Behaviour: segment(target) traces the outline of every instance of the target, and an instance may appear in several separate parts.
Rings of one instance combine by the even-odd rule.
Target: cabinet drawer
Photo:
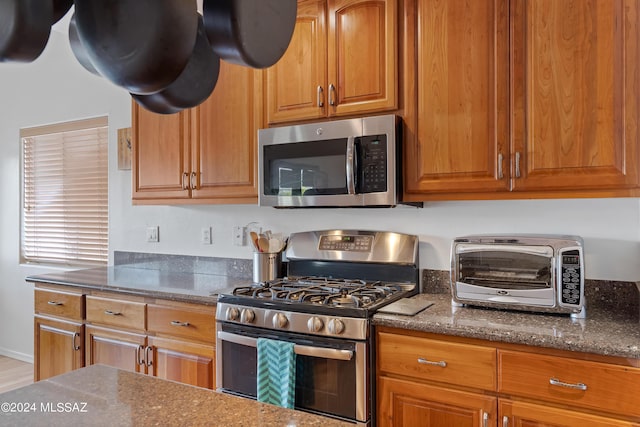
[[[586,361],[560,357],[499,350],[498,354],[499,362],[499,392],[573,405],[577,405],[581,407],[601,410],[623,415],[640,416],[640,406],[637,401],[640,394],[640,369],[598,362]]]
[[[210,310],[202,309],[203,310],[153,305],[148,305],[148,327],[149,331],[174,336],[204,341],[210,343],[215,343],[215,308],[211,306]]]
[[[496,390],[496,350],[492,348],[473,345],[447,342],[418,337],[380,332],[378,336],[378,364],[380,372],[389,373],[488,390]]]
[[[70,319],[81,321],[84,317],[84,296],[80,294],[42,289],[35,289],[35,299],[34,303],[35,307],[35,313],[52,315],[64,317]]]
[[[86,303],[86,314],[87,322],[96,323],[132,329],[145,330],[145,303],[106,298],[87,296]]]

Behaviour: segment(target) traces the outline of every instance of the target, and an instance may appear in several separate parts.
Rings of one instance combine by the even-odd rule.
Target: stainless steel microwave
[[[583,240],[577,236],[549,235],[476,235],[472,236],[459,237],[453,240],[451,251],[451,290],[454,303],[461,304],[539,312],[568,313],[575,317],[585,317]]]
[[[401,120],[393,114],[309,124],[262,129],[258,132],[258,147],[259,205],[277,207],[385,207],[397,205],[400,191],[398,173]]]

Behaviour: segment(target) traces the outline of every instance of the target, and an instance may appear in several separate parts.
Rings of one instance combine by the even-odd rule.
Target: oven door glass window
[[[356,384],[356,347],[354,342],[322,338],[311,341],[304,337],[263,331],[261,332],[234,329],[234,334],[256,338],[260,337],[293,342],[299,345],[349,350],[355,352],[351,360],[339,360],[320,357],[296,355],[295,408],[308,411],[354,420],[356,416],[357,395]],[[255,399],[257,395],[256,373],[257,359],[256,347],[223,340],[217,350],[222,352],[222,387],[224,391]],[[231,332],[228,324],[220,328]]]
[[[347,175],[346,168],[347,138],[272,145],[268,145],[263,148],[264,160],[264,194],[278,196],[307,196],[347,194]]]

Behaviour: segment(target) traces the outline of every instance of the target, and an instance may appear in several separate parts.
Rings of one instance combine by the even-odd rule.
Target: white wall
[[[0,353],[28,361],[33,355],[33,287],[25,283],[25,276],[52,271],[52,268],[20,266],[19,261],[20,217],[20,150],[19,131],[22,128],[76,119],[108,115],[110,128],[110,162],[116,164],[116,129],[130,126],[130,98],[125,90],[119,89],[104,79],[91,75],[80,66],[71,53],[66,36],[58,32],[53,32],[44,53],[31,64],[0,63],[0,322]]]
[[[19,128],[66,120],[108,114],[110,125],[110,251],[118,250],[242,258],[251,259],[250,247],[232,247],[232,227],[257,221],[262,228],[288,233],[307,229],[344,228],[383,229],[416,234],[421,238],[421,267],[448,270],[450,240],[455,236],[474,233],[564,233],[581,235],[585,240],[587,278],[640,281],[640,205],[638,199],[597,199],[447,202],[429,203],[422,209],[403,207],[388,209],[279,210],[246,205],[226,206],[131,206],[131,172],[117,170],[116,154],[116,129],[130,126],[130,104],[126,92],[84,71],[71,55],[65,37],[56,34],[41,58],[31,65],[0,64],[0,201],[0,275],[0,353],[28,360],[33,352],[32,287],[24,282],[25,276],[53,269],[19,266]],[[160,226],[160,243],[145,243],[145,228],[151,225]],[[200,228],[213,227],[213,245],[203,245],[199,242]]]

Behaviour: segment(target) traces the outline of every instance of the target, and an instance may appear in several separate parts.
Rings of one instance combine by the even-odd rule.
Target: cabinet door
[[[83,367],[84,355],[83,337],[84,329],[83,325],[78,323],[61,321],[35,316],[34,321],[34,381],[39,381]]]
[[[151,365],[153,375],[161,378],[210,389],[215,389],[215,347],[211,345],[198,344],[179,340],[156,337],[149,337],[148,341],[153,350],[153,359]]]
[[[528,403],[500,399],[499,406],[499,416],[503,426],[514,427],[631,427],[639,425],[637,424],[599,416],[581,413],[574,410],[567,410],[549,407]]]
[[[551,190],[613,189],[636,187],[638,179],[638,151],[637,130],[640,96],[637,47],[640,36],[638,29],[639,13],[637,1],[613,0],[572,2],[551,0],[514,0],[513,5],[513,102],[512,129],[514,177],[513,188],[517,190]],[[515,155],[521,158],[517,171]]]
[[[133,200],[158,199],[184,199],[190,197],[189,186],[190,173],[189,142],[189,129],[190,111],[185,111],[170,115],[157,114],[146,110],[133,101],[132,110],[132,126],[133,130],[132,157]]]
[[[443,388],[402,380],[385,377],[378,377],[378,425],[382,427],[406,427],[410,426],[433,427],[449,426],[464,427],[480,427],[497,424],[496,417],[497,411],[496,398],[488,396]]]
[[[262,71],[222,62],[218,81],[213,93],[204,103],[194,109],[192,170],[196,172],[195,187],[192,191],[192,198],[208,199],[209,203],[257,203],[257,131],[262,125]]]
[[[329,86],[327,95],[329,116],[343,115],[374,111],[397,109],[397,88],[398,84],[397,59],[398,32],[397,27],[397,0],[329,0],[327,4],[328,8],[328,82]],[[332,84],[336,90],[330,89]]]
[[[99,364],[110,366],[129,371],[138,372],[145,372],[145,356],[146,336],[144,335],[91,326],[86,326],[86,365]]]
[[[407,193],[452,193],[505,191],[509,189],[508,153],[509,141],[508,107],[509,101],[509,27],[509,0],[452,1],[418,0],[416,11],[407,11],[407,15],[417,14],[416,84],[417,100],[415,113],[409,112],[407,120],[405,167],[405,185]],[[412,91],[406,90],[406,97],[416,96]]]
[[[269,124],[294,120],[313,119],[326,117],[327,96],[326,75],[327,65],[325,15],[325,0],[300,0],[298,4],[296,26],[290,43],[283,57],[273,66],[266,70],[266,84],[265,93],[266,97],[267,119]]]

